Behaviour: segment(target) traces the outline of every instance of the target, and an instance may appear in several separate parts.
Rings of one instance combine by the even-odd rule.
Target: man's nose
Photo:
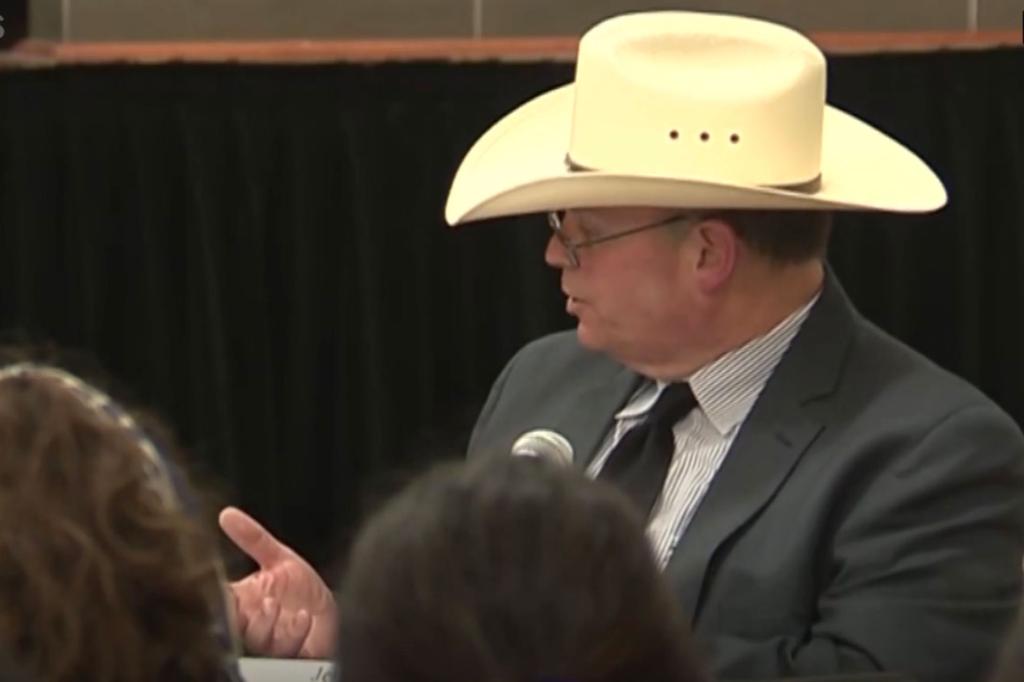
[[[563,269],[571,268],[571,265],[566,248],[554,233],[552,233],[547,243],[544,255],[546,264],[554,268]]]

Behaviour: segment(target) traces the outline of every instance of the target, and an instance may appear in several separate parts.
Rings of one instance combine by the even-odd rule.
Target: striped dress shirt
[[[693,373],[688,380],[699,405],[673,427],[675,449],[661,494],[652,511],[647,530],[657,559],[662,567],[667,564],[678,541],[688,526],[708,487],[760,393],[817,300],[817,296],[791,314],[767,333],[729,352]],[[644,383],[615,416],[615,425],[588,469],[591,476],[599,474],[609,454],[626,432],[644,420],[666,384],[650,381]]]

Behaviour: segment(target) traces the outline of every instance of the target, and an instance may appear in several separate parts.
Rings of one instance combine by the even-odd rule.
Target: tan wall
[[[631,10],[668,8],[718,10],[771,18],[804,30],[893,31],[999,29],[1020,29],[1024,0],[695,0],[654,2],[639,0],[30,0],[30,33],[33,37],[77,41],[132,40],[197,40],[295,38],[450,37],[537,35],[575,35],[603,17]]]

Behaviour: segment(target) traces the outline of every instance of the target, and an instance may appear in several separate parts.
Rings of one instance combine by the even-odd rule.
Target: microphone
[[[568,467],[572,465],[574,453],[572,446],[566,438],[557,432],[546,429],[537,429],[525,433],[516,440],[511,449],[511,455],[516,456],[535,457],[546,460],[562,467]]]

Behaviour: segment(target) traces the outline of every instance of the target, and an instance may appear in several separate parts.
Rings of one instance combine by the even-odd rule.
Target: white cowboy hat
[[[946,193],[940,180],[921,159],[893,139],[847,113],[825,104],[825,57],[811,41],[794,30],[762,20],[717,14],[666,11],[629,14],[609,19],[589,30],[580,41],[575,82],[549,91],[520,106],[489,129],[471,148],[456,173],[446,206],[446,220],[452,225],[486,218],[570,208],[613,206],[652,206],[675,208],[932,211],[945,205]]]

